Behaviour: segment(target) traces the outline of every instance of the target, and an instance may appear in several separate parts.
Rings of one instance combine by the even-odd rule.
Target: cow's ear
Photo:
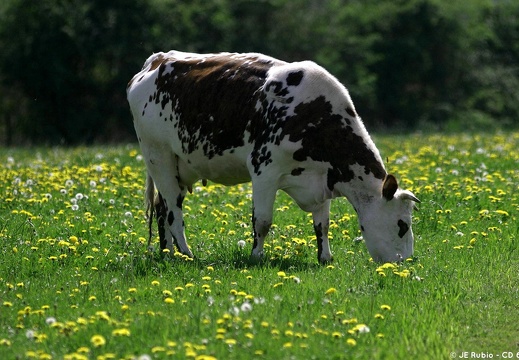
[[[398,183],[396,179],[392,174],[388,174],[385,179],[383,184],[382,193],[383,197],[387,200],[392,200],[398,188]]]

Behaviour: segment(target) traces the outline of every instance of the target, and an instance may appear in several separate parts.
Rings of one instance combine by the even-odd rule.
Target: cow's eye
[[[400,219],[401,220],[398,220],[399,231],[398,236],[401,238],[406,234],[409,229],[409,225],[407,223]]]

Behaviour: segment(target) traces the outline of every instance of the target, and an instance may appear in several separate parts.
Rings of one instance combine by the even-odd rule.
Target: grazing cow
[[[365,242],[373,260],[382,262],[402,260],[413,255],[412,211],[414,203],[419,201],[411,192],[400,189],[394,176],[387,173],[380,155],[356,111],[346,88],[323,68],[310,61],[288,63],[256,53],[242,54],[233,53],[199,54],[171,51],[152,54],[128,84],[127,94],[134,120],[134,125],[148,172],[147,198],[152,210],[155,203],[162,248],[173,250],[173,242],[184,255],[193,256],[186,242],[182,209],[183,198],[196,180],[205,179],[227,185],[252,181],[253,257],[262,257],[265,237],[271,227],[275,195],[278,189],[287,192],[304,211],[311,212],[318,246],[318,261],[325,263],[332,260],[328,237],[330,202],[333,197],[344,196],[354,205]]]

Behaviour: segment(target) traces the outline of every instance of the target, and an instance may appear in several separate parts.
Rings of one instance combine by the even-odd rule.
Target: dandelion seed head
[[[249,302],[245,302],[240,306],[240,310],[243,312],[248,312],[252,310],[252,306]]]
[[[27,339],[32,340],[36,337],[36,332],[33,330],[27,330],[25,334],[25,335]]]

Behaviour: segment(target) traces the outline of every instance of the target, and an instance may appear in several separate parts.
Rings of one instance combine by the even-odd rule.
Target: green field
[[[335,260],[330,266],[318,265],[311,218],[296,207],[289,197],[279,192],[275,207],[274,225],[266,245],[266,257],[259,265],[249,261],[251,242],[251,185],[228,187],[197,184],[184,203],[187,239],[197,259],[160,255],[154,236],[155,251],[147,252],[147,227],[144,210],[144,164],[135,145],[114,147],[11,149],[0,149],[0,237],[2,241],[0,264],[0,359],[152,359],[156,358],[229,359],[376,359],[519,358],[519,259],[518,240],[519,132],[496,135],[450,135],[374,136],[389,172],[396,174],[402,186],[413,191],[422,201],[414,217],[415,257],[400,264],[377,264],[371,261],[364,244],[352,240],[360,235],[354,210],[345,199],[335,199],[332,206],[331,245]]]

